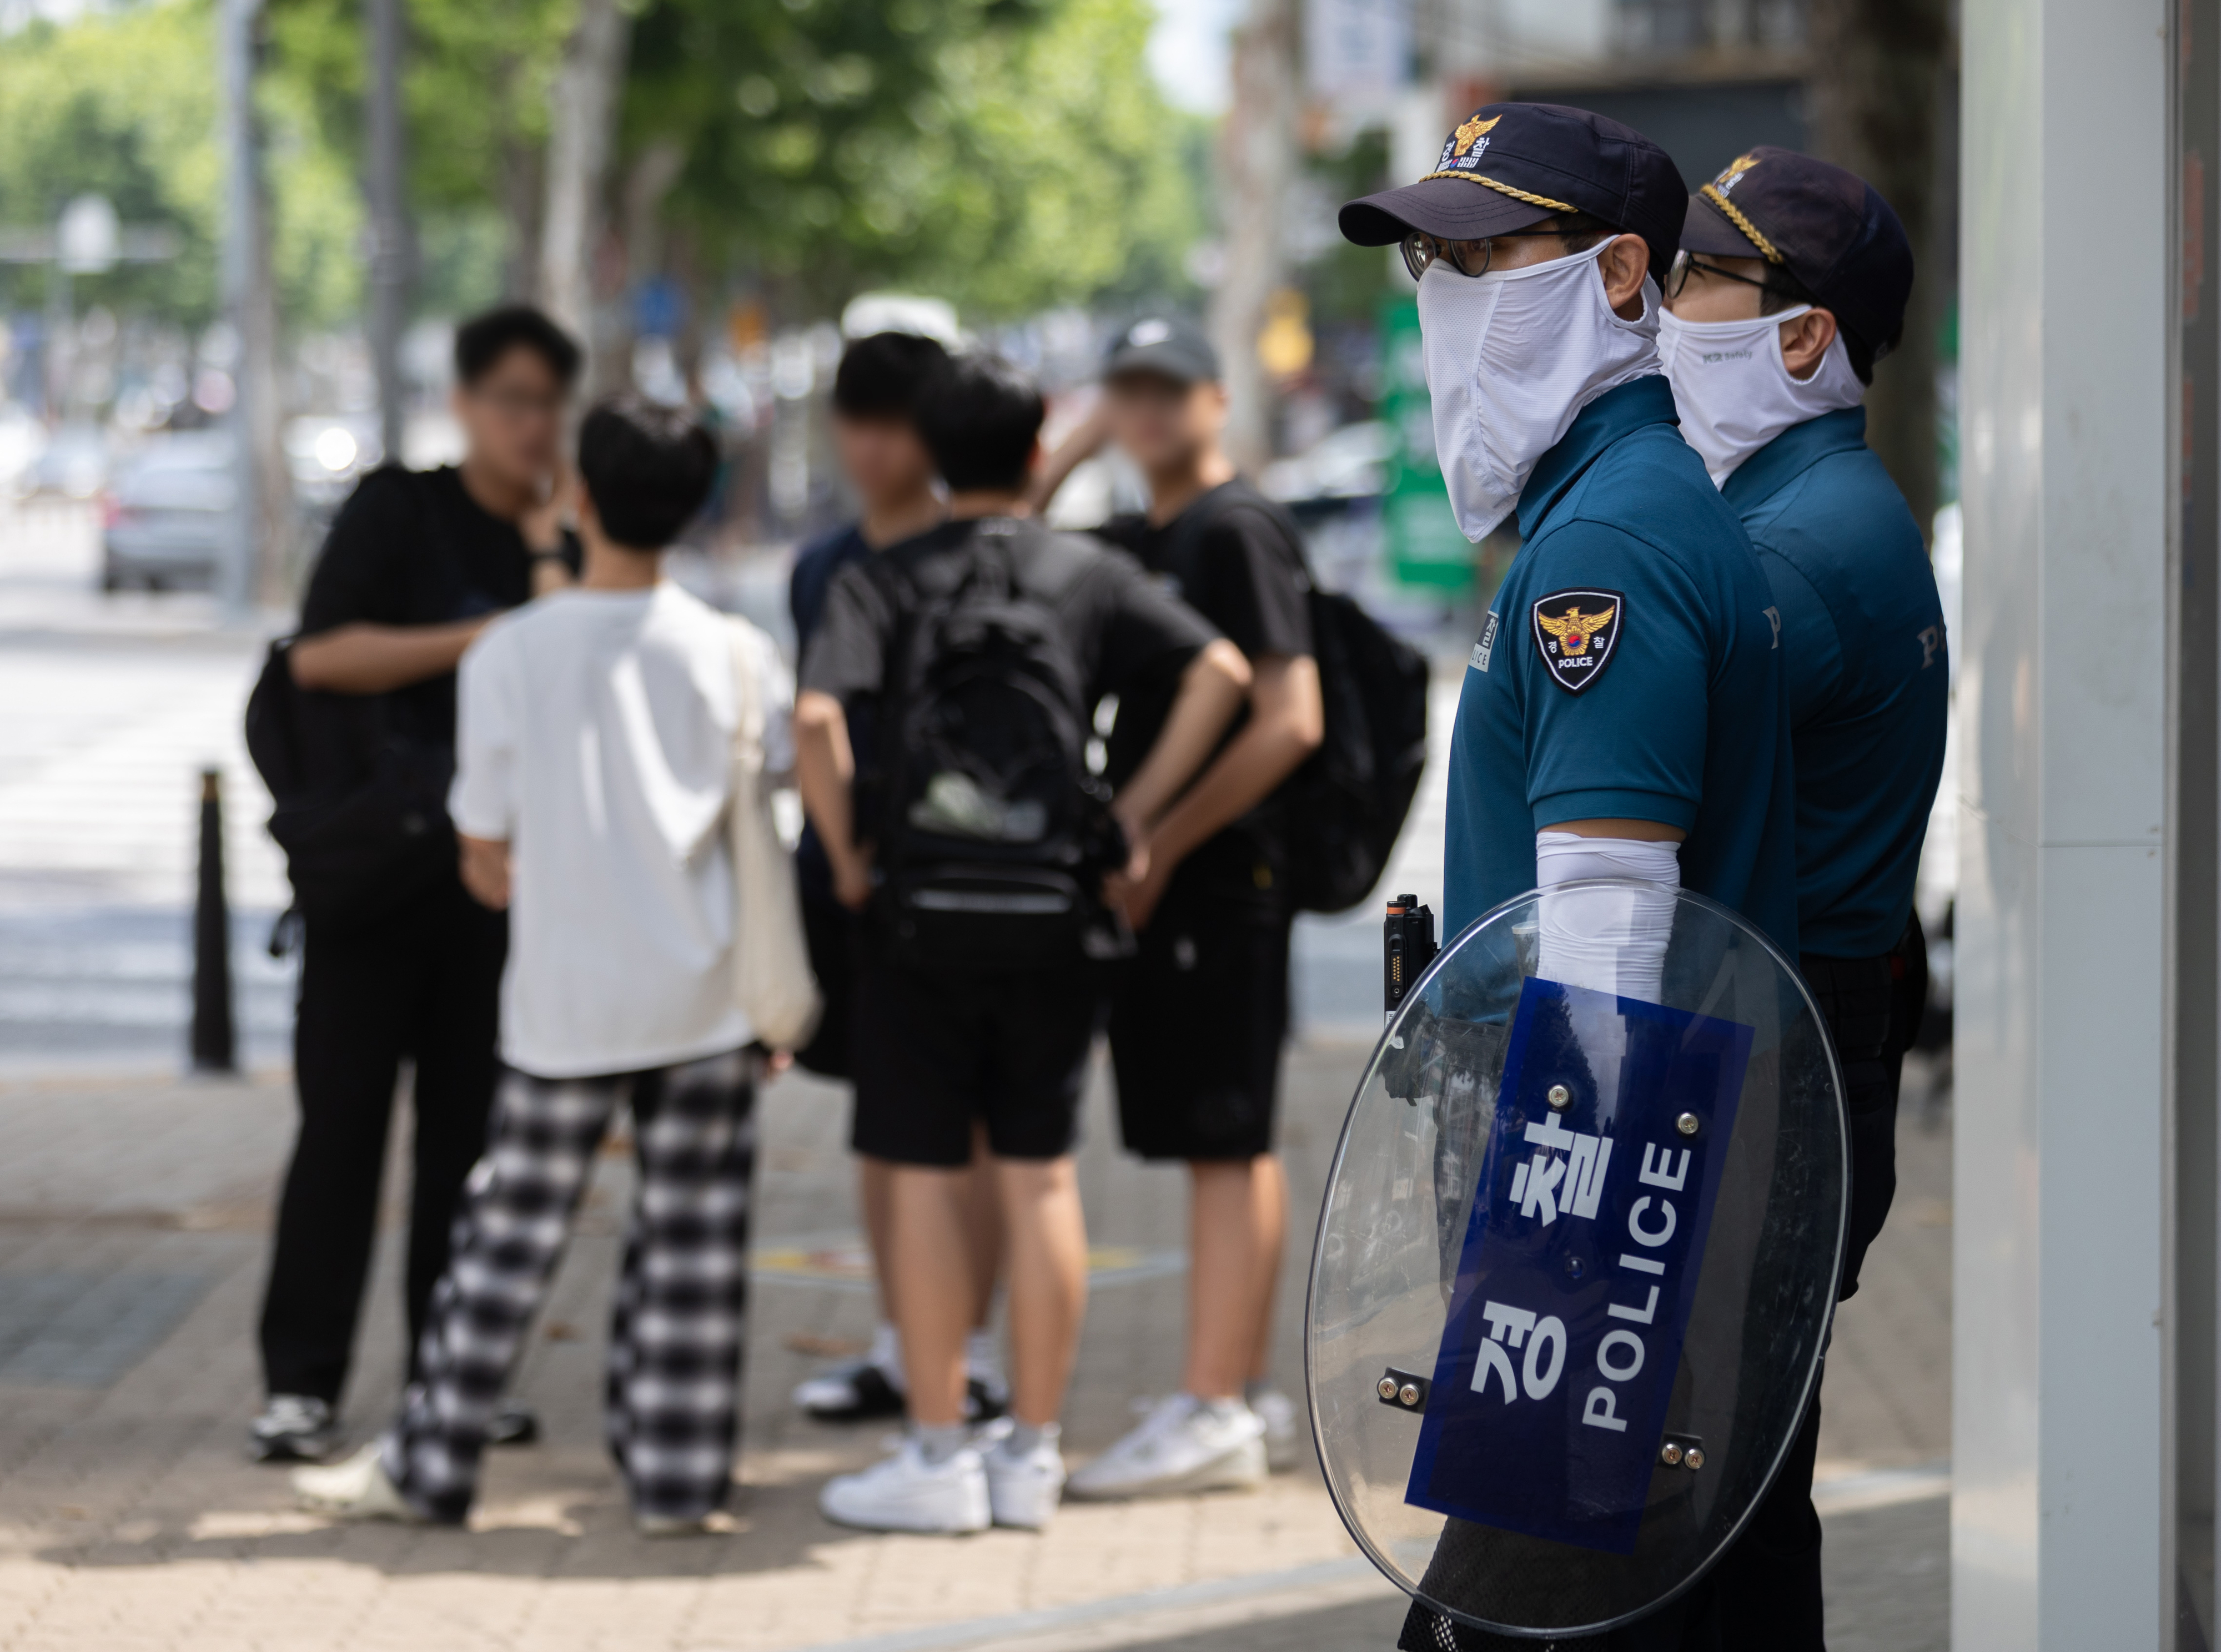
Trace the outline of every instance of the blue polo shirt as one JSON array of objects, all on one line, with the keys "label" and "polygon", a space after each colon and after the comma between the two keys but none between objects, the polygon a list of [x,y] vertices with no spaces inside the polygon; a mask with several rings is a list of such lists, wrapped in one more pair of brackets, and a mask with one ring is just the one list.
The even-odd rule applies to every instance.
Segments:
[{"label": "blue polo shirt", "polygon": [[1668,382],[1654,375],[1615,389],[1589,405],[1536,467],[1517,505],[1522,543],[1486,621],[1466,674],[1451,747],[1445,853],[1445,928],[1452,935],[1498,904],[1535,887],[1536,832],[1586,818],[1639,818],[1685,830],[1680,857],[1682,886],[1739,911],[1793,958],[1798,951],[1792,776],[1772,595],[1741,526],[1680,433]]},{"label": "blue polo shirt", "polygon": [[1799,942],[1807,954],[1862,958],[1886,953],[1897,943],[1909,916],[1922,845],[1943,769],[1949,696],[1947,644],[1937,590],[1923,537],[1902,496],[1864,439],[1865,409],[1850,408],[1792,426],[1736,469],[1722,488],[1724,499],[1742,517],[1781,614],[1783,662],[1794,752]]}]

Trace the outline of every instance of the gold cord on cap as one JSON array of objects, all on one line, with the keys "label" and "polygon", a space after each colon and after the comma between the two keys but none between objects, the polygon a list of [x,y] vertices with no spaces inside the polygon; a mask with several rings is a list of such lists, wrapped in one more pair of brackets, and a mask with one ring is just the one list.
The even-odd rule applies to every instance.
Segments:
[{"label": "gold cord on cap", "polygon": [[1724,215],[1753,243],[1768,262],[1780,265],[1784,261],[1780,254],[1745,215],[1729,200],[1726,195],[1711,184],[1702,186],[1700,193]]},{"label": "gold cord on cap", "polygon": [[1430,174],[1420,181],[1431,181],[1437,178],[1457,178],[1486,186],[1513,198],[1561,212],[1573,213],[1580,209],[1568,203],[1523,190],[1478,174],[1455,170],[1444,170]]}]

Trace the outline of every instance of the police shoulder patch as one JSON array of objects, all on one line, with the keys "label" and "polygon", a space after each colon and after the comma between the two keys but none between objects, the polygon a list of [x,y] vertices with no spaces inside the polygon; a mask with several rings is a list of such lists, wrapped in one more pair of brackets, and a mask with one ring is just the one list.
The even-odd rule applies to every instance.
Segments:
[{"label": "police shoulder patch", "polygon": [[1532,633],[1540,658],[1553,681],[1570,694],[1582,694],[1600,678],[1614,653],[1626,622],[1626,601],[1622,592],[1581,589],[1555,591],[1538,599],[1532,606]]}]

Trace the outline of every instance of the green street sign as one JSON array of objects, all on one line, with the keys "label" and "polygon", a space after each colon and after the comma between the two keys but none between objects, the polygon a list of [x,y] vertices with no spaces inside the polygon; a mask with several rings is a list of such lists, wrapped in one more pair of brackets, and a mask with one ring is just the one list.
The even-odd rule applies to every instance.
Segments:
[{"label": "green street sign", "polygon": [[1382,508],[1388,570],[1398,583],[1455,595],[1467,593],[1474,583],[1478,552],[1458,527],[1437,464],[1416,297],[1398,296],[1383,300],[1380,331],[1385,353],[1382,415],[1398,434]]}]

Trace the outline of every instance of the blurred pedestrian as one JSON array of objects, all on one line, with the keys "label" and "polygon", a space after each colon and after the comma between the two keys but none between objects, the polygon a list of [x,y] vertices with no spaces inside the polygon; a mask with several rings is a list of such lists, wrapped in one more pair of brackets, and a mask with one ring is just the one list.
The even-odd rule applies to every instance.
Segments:
[{"label": "blurred pedestrian", "polygon": [[[1148,875],[1125,892],[1125,910],[1141,941],[1115,996],[1110,1029],[1124,1144],[1144,1158],[1187,1163],[1191,1192],[1188,1341],[1180,1391],[1156,1404],[1137,1427],[1072,1477],[1074,1495],[1111,1499],[1254,1485],[1267,1474],[1269,1444],[1292,1459],[1298,1440],[1294,1406],[1268,1381],[1268,1331],[1286,1230],[1286,1186],[1272,1141],[1288,1013],[1291,906],[1273,795],[1323,739],[1323,708],[1307,602],[1309,579],[1295,523],[1236,473],[1221,443],[1229,404],[1216,352],[1198,327],[1179,316],[1148,316],[1122,331],[1105,363],[1101,432],[1138,466],[1150,490],[1147,512],[1115,517],[1095,532],[1129,552],[1247,655],[1253,675],[1249,703],[1212,763],[1147,832]],[[1161,680],[1122,696],[1108,745],[1107,778],[1116,786],[1129,776],[1161,728],[1173,685]]]},{"label": "blurred pedestrian", "polygon": [[[1065,1480],[1057,1426],[1085,1299],[1086,1245],[1073,1158],[1076,1118],[1101,1002],[1100,958],[1119,951],[1120,930],[1098,888],[1213,748],[1248,683],[1242,656],[1122,555],[1024,519],[1043,411],[1040,392],[1007,362],[979,355],[956,359],[921,399],[918,428],[949,491],[946,523],[842,571],[804,661],[796,729],[798,779],[829,858],[837,896],[872,926],[857,983],[855,1148],[893,1163],[890,1256],[912,1430],[891,1458],[826,1485],[820,1506],[831,1519],[867,1528],[951,1531],[1047,1524]],[[973,1307],[964,1200],[978,1124],[985,1121],[1008,1239],[1012,1415],[980,1439],[964,1425],[965,1341]],[[1173,658],[1185,663],[1162,736],[1114,801],[1090,773],[1085,752],[1092,707]],[[848,734],[849,708],[867,702],[879,732],[873,770],[858,775]]]},{"label": "blurred pedestrian", "polygon": [[[806,651],[817,630],[833,582],[845,567],[938,525],[943,513],[932,459],[917,433],[913,412],[920,388],[948,358],[938,340],[889,330],[849,343],[837,368],[832,394],[832,428],[842,467],[863,508],[861,519],[813,540],[798,552],[791,578],[790,602],[798,655]],[[880,1318],[867,1352],[810,1377],[794,1390],[794,1404],[819,1420],[843,1422],[898,1415],[904,1410],[903,1379],[887,1258],[891,1163],[867,1154],[858,1156],[858,1194],[879,1293]],[[825,999],[817,1036],[796,1057],[798,1063],[828,1077],[849,1077],[856,918],[835,898],[830,866],[813,825],[805,824],[797,855],[812,965]],[[975,1155],[967,1231],[975,1305],[974,1327],[967,1349],[967,1415],[977,1422],[999,1415],[1009,1397],[987,1323],[992,1305],[999,1237],[989,1159],[983,1141]],[[871,734],[867,712],[861,707],[849,732],[861,764],[869,767]]]},{"label": "blurred pedestrian", "polygon": [[[578,345],[541,312],[519,305],[468,321],[456,334],[454,413],[466,440],[460,464],[416,473],[391,462],[366,477],[337,515],[310,579],[297,636],[285,657],[304,701],[328,695],[375,698],[377,750],[362,755],[378,776],[356,797],[365,811],[412,818],[422,850],[360,879],[341,913],[299,898],[306,922],[294,1048],[301,1128],[282,1192],[259,1336],[267,1401],[251,1427],[250,1450],[260,1460],[316,1460],[340,1442],[339,1411],[372,1252],[390,1118],[402,1063],[412,1067],[412,1177],[405,1290],[411,1369],[431,1287],[444,1269],[460,1184],[484,1145],[496,1074],[497,995],[507,946],[507,919],[469,900],[458,876],[443,822],[388,795],[381,780],[397,762],[447,773],[455,745],[455,664],[491,618],[568,577],[560,451],[564,406],[582,361]],[[506,1417],[504,1436],[529,1437],[529,1413]]]},{"label": "blurred pedestrian", "polygon": [[717,464],[714,439],[685,413],[627,397],[597,406],[580,431],[579,520],[586,552],[580,584],[491,626],[462,661],[459,761],[452,801],[470,893],[491,910],[514,909],[517,943],[503,978],[502,1076],[488,1148],[472,1174],[452,1262],[435,1293],[416,1378],[385,1437],[342,1465],[297,1470],[295,1483],[306,1506],[344,1517],[461,1522],[467,1514],[497,1399],[515,1368],[615,1110],[629,1109],[640,1177],[615,1296],[608,1360],[607,1437],[641,1530],[653,1536],[698,1530],[727,1498],[737,1443],[755,1089],[762,1059],[735,994],[735,944],[753,913],[727,840],[735,744],[748,695],[761,717],[766,770],[788,767],[791,685],[769,645],[661,577],[663,551],[703,503]]}]

